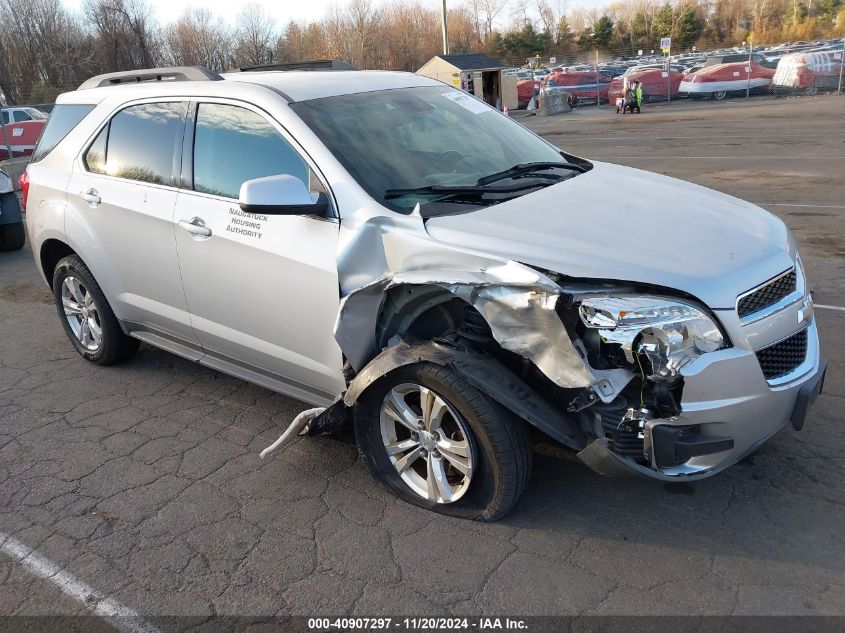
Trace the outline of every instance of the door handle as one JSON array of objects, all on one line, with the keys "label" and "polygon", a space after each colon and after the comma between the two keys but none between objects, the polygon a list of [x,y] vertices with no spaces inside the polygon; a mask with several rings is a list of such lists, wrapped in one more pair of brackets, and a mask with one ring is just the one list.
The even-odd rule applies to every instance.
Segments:
[{"label": "door handle", "polygon": [[204,221],[200,217],[195,217],[190,220],[180,220],[177,225],[182,229],[193,235],[205,237],[210,237],[212,234],[212,230],[206,226]]},{"label": "door handle", "polygon": [[89,206],[94,207],[98,206],[101,202],[101,198],[98,193],[96,189],[91,188],[85,191],[80,192],[80,198],[86,202]]}]

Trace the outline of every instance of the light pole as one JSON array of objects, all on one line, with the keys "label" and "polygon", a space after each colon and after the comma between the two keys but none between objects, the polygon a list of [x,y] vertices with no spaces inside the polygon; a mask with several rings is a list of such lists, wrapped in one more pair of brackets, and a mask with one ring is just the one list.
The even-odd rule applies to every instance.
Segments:
[{"label": "light pole", "polygon": [[845,36],[843,39],[842,56],[840,62],[840,67],[839,80],[837,94],[842,94],[843,80],[843,67],[845,67]]},{"label": "light pole", "polygon": [[596,45],[596,54],[595,71],[596,93],[596,101],[597,109],[601,108],[600,107],[600,92],[599,71],[598,67],[599,61],[599,55],[598,44],[596,41],[596,33],[595,31],[590,34]]},{"label": "light pole", "polygon": [[749,37],[748,44],[749,55],[748,56],[748,62],[746,70],[747,74],[747,79],[746,98],[750,98],[750,91],[751,69],[752,53],[753,49],[751,36]]},{"label": "light pole", "polygon": [[442,32],[443,54],[445,55],[449,54],[448,32],[447,19],[447,13],[446,0],[442,0],[442,12],[441,16],[442,20]]}]

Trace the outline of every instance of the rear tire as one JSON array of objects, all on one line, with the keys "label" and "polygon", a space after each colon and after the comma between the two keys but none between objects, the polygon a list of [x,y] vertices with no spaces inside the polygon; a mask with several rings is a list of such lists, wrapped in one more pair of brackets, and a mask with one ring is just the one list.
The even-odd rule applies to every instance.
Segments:
[{"label": "rear tire", "polygon": [[53,274],[53,292],[59,318],[69,339],[79,353],[87,360],[100,365],[112,365],[130,358],[138,349],[141,342],[124,334],[98,283],[82,260],[76,254],[65,257],[58,262]]},{"label": "rear tire", "polygon": [[23,248],[25,241],[25,231],[23,221],[15,223],[0,225],[0,252],[15,251]]},{"label": "rear tire", "polygon": [[[494,521],[503,517],[516,505],[530,477],[533,453],[530,437],[524,422],[472,386],[453,370],[430,363],[422,362],[398,368],[367,389],[355,405],[355,432],[358,448],[373,477],[403,500],[430,510],[455,517],[484,521]],[[407,393],[393,410],[394,415],[405,403],[412,419],[417,414],[418,433],[414,433],[388,413],[392,396],[403,391]],[[426,396],[432,398],[430,425],[425,423],[420,404]],[[455,455],[467,455],[468,462],[462,459],[459,469],[456,465]],[[435,423],[434,409],[439,410],[440,422]],[[444,479],[449,490],[441,496]],[[400,451],[394,450],[400,443],[408,447]],[[441,479],[431,475],[439,469]]]},{"label": "rear tire", "polygon": [[712,98],[715,100],[722,100],[726,99],[728,95],[727,91],[716,91],[712,93]]}]

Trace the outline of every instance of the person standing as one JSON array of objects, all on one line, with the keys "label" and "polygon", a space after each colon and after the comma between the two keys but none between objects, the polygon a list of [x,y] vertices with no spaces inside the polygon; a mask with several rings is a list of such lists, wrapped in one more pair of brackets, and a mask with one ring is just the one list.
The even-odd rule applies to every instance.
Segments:
[{"label": "person standing", "polygon": [[641,108],[643,95],[642,85],[640,81],[636,79],[635,83],[635,87],[636,109],[638,114],[641,112]]}]

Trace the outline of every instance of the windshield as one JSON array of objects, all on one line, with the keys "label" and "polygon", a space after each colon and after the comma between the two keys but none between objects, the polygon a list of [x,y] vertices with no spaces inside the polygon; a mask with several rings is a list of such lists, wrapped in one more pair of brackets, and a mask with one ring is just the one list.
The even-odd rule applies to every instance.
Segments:
[{"label": "windshield", "polygon": [[29,114],[34,120],[43,120],[47,118],[46,114],[35,108],[27,107],[21,109],[25,111],[25,112]]},{"label": "windshield", "polygon": [[[417,205],[426,206],[449,204],[463,207],[459,212],[467,212],[467,205],[497,203],[532,191],[525,169],[515,172],[514,178],[518,178],[521,186],[491,200],[479,195],[457,201],[457,188],[466,197],[467,188],[478,187],[485,177],[532,163],[560,163],[572,159],[521,126],[468,94],[445,86],[396,89],[330,97],[291,104],[291,108],[302,118],[356,180],[375,200],[396,211],[409,214]],[[533,189],[548,185],[580,172],[569,170],[551,180],[547,171],[537,178]],[[513,180],[497,178],[496,185],[501,187]],[[435,210],[420,210],[425,215],[433,215]],[[543,170],[560,171],[544,165]]]}]

